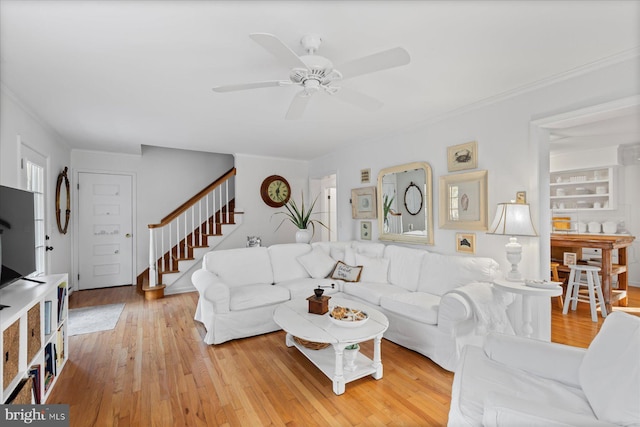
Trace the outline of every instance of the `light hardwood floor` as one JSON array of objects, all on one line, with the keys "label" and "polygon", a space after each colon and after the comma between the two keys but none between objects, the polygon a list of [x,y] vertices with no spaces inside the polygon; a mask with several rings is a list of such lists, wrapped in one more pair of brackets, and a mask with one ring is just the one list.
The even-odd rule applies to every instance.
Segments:
[{"label": "light hardwood floor", "polygon": [[[345,394],[336,397],[329,380],[295,349],[285,347],[283,331],[212,346],[203,344],[204,327],[193,319],[198,293],[168,296],[161,300],[145,301],[132,287],[116,288],[73,292],[70,299],[70,308],[125,302],[125,307],[115,330],[70,337],[70,358],[47,403],[70,403],[71,426],[313,426],[317,425],[348,426],[446,426],[453,373],[444,370],[423,356],[385,340],[382,346],[384,378],[378,382],[369,377],[347,384]],[[552,341],[587,347],[603,323],[601,318],[597,324],[591,322],[587,307],[563,316],[554,301],[552,316]],[[632,288],[629,308],[615,307],[640,316],[640,288]],[[372,343],[364,343],[361,350],[371,356]]]}]

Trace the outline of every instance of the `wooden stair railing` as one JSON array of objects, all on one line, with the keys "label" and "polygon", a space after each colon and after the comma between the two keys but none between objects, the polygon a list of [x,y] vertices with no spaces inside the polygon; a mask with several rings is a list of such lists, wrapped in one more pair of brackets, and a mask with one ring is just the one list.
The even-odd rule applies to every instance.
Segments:
[{"label": "wooden stair railing", "polygon": [[208,247],[208,237],[221,235],[223,224],[231,224],[235,223],[234,213],[236,168],[232,168],[218,179],[192,197],[156,224],[149,224],[149,267],[141,276],[148,272],[148,283],[144,285],[144,278],[138,277],[138,284],[148,300],[163,297],[165,287],[162,283],[162,275],[178,271],[178,261],[194,259],[194,249]]}]

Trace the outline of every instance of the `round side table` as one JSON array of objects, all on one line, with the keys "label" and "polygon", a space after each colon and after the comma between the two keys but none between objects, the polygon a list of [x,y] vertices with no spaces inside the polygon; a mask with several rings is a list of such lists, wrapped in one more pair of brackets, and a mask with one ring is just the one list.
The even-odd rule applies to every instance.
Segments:
[{"label": "round side table", "polygon": [[547,288],[540,288],[528,286],[522,281],[509,281],[501,279],[495,279],[493,285],[498,289],[516,294],[523,295],[523,332],[526,337],[531,337],[533,330],[531,323],[531,297],[556,297],[562,295],[562,287],[560,286],[560,282],[548,282],[551,283],[555,283],[559,286]]}]

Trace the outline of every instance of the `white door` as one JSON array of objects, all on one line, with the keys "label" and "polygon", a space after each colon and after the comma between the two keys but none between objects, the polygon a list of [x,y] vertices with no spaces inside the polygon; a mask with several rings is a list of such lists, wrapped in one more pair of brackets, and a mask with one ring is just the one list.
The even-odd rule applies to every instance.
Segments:
[{"label": "white door", "polygon": [[80,290],[133,284],[133,255],[132,176],[126,175],[91,173],[78,173],[78,197],[79,209],[78,216],[79,226],[78,284]]}]

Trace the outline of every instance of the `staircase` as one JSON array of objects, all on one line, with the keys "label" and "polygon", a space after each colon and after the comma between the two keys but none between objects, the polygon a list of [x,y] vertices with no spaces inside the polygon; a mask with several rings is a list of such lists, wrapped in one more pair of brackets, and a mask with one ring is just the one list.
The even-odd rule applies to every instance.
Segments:
[{"label": "staircase", "polygon": [[204,254],[219,244],[242,223],[242,212],[235,212],[235,180],[236,170],[233,168],[195,195],[156,224],[149,224],[149,267],[137,279],[138,290],[149,300],[163,297],[165,288],[170,286],[196,264],[200,262]]}]

